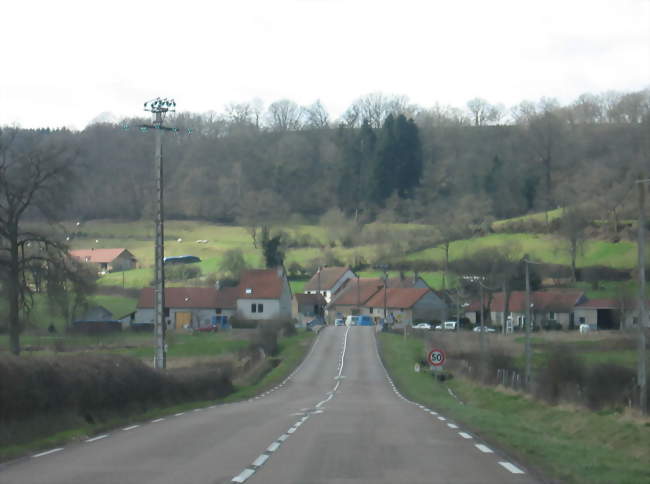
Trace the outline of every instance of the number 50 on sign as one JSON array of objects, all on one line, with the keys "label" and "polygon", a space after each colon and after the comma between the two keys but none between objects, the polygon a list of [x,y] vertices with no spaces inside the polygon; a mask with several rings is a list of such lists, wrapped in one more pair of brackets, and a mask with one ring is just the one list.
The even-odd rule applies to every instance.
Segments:
[{"label": "number 50 on sign", "polygon": [[427,360],[431,366],[441,366],[445,363],[446,357],[445,352],[441,349],[432,349],[427,356]]}]

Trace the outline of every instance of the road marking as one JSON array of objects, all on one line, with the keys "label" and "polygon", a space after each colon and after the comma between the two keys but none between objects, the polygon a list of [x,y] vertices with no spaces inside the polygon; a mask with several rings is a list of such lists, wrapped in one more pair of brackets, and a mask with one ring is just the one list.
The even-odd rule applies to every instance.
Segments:
[{"label": "road marking", "polygon": [[151,423],[156,423],[166,420],[163,418],[157,418],[159,419],[152,420]]},{"label": "road marking", "polygon": [[178,417],[183,415],[186,413],[184,412],[178,412],[180,413],[176,413],[174,416]]},{"label": "road marking", "polygon": [[105,438],[106,438],[110,435],[106,434],[105,434],[98,436],[85,440],[86,443],[89,443],[104,439]]},{"label": "road marking", "polygon": [[458,428],[458,426],[452,423],[448,423],[447,425],[449,428],[456,429]]},{"label": "road marking", "polygon": [[216,408],[216,405],[212,405],[207,408],[212,409]]},{"label": "road marking", "polygon": [[493,451],[488,447],[482,444],[475,444],[475,445],[481,452],[486,453],[493,453]]},{"label": "road marking", "polygon": [[130,426],[129,426],[122,429],[124,431],[128,431],[139,427],[141,425],[136,425],[138,424]]},{"label": "road marking", "polygon": [[446,418],[442,417],[443,416],[438,416],[438,419],[442,421],[446,421]]},{"label": "road marking", "polygon": [[255,473],[255,470],[247,468],[234,478],[233,478],[231,482],[239,483],[243,483]]},{"label": "road marking", "polygon": [[283,442],[288,438],[288,434],[284,433],[286,434],[284,434],[278,438],[278,441]]},{"label": "road marking", "polygon": [[287,434],[292,434],[297,430],[295,429],[297,428],[294,427],[290,428],[287,432]]},{"label": "road marking", "polygon": [[193,412],[198,412],[204,410],[201,408],[196,408],[198,409],[194,409]]},{"label": "road marking", "polygon": [[265,454],[261,454],[253,463],[254,466],[259,467],[263,465],[269,457],[269,455]]},{"label": "road marking", "polygon": [[472,439],[472,436],[464,432],[459,432],[459,435],[464,438],[467,439]]},{"label": "road marking", "polygon": [[268,452],[274,452],[280,447],[280,443],[276,441],[277,442],[272,443],[267,449]]},{"label": "road marking", "polygon": [[314,411],[313,414],[320,414],[324,412],[322,409],[321,409]]},{"label": "road marking", "polygon": [[36,454],[31,457],[35,458],[40,457],[55,453],[60,451],[64,449],[62,448],[55,448],[50,450]]},{"label": "road marking", "polygon": [[430,411],[430,414],[436,416],[434,415],[438,415],[438,413],[434,411]]},{"label": "road marking", "polygon": [[509,471],[514,474],[524,474],[525,472],[512,464],[508,462],[502,461],[498,463]]}]

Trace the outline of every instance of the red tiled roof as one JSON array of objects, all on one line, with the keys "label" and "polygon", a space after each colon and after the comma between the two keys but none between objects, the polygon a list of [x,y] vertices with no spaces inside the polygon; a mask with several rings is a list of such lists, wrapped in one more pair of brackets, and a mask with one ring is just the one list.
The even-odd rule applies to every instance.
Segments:
[{"label": "red tiled roof", "polygon": [[135,257],[129,251],[123,248],[117,248],[113,249],[91,249],[71,250],[70,255],[84,262],[99,263],[110,263],[124,252],[133,259]]},{"label": "red tiled roof", "polygon": [[581,303],[577,305],[578,308],[595,309],[617,309],[620,305],[617,300],[611,299],[592,299],[594,300],[589,300]]},{"label": "red tiled roof", "polygon": [[[391,308],[411,308],[414,304],[431,291],[426,288],[392,288],[388,287],[385,297],[386,297],[386,307]],[[384,307],[384,291],[380,290],[368,301],[364,305],[368,307]]]},{"label": "red tiled roof", "polygon": [[226,309],[231,308],[236,308],[236,304],[239,288],[237,287],[223,287],[217,291],[216,290],[215,300],[218,308],[222,308]]},{"label": "red tiled roof", "polygon": [[[537,291],[531,292],[531,302],[536,310],[545,310],[559,312],[570,312],[584,297],[584,292],[577,290],[551,290],[549,291]],[[526,312],[525,295],[525,291],[514,291],[510,294],[509,307],[509,311],[513,312],[522,313]],[[491,311],[496,312],[503,312],[505,305],[505,298],[503,292],[493,294],[491,305]],[[465,311],[480,311],[480,306],[479,301],[475,299]],[[487,295],[484,303],[487,304]]]},{"label": "red tiled roof", "polygon": [[378,291],[383,287],[383,281],[378,278],[359,278],[358,280],[359,284],[357,284],[357,279],[355,278],[347,281],[331,302],[330,305],[352,305],[363,304],[369,299]]},{"label": "red tiled roof", "polygon": [[325,291],[331,290],[339,280],[349,269],[349,267],[325,267],[320,270],[320,282],[318,272],[316,272],[304,287],[304,291],[318,291],[320,286],[320,290]]},{"label": "red tiled roof", "polygon": [[278,269],[257,269],[244,271],[241,276],[237,294],[238,298],[247,299],[280,299],[283,289],[283,279],[278,273]]},{"label": "red tiled roof", "polygon": [[318,294],[295,294],[295,297],[299,305],[307,304],[305,305],[325,305],[326,301],[322,295]]},{"label": "red tiled roof", "polygon": [[[165,288],[165,307],[174,308],[215,308],[220,307],[217,302],[217,291],[213,288],[208,288],[192,287],[190,288],[176,287]],[[153,288],[143,288],[140,293],[138,304],[137,308],[153,308],[154,304],[154,293]]]}]

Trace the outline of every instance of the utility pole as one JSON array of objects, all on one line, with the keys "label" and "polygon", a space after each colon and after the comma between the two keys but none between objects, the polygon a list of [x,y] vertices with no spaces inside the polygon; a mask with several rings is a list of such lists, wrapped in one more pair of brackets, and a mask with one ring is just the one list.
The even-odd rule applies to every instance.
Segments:
[{"label": "utility pole", "polygon": [[479,342],[480,346],[480,354],[483,366],[486,362],[485,353],[485,338],[484,311],[484,287],[481,281],[479,280],[480,306],[479,320],[480,324]]},{"label": "utility pole", "polygon": [[155,244],[155,272],[154,305],[155,344],[154,367],[163,370],[166,366],[165,334],[166,330],[165,313],[165,299],[164,266],[163,262],[164,256],[164,230],[163,191],[164,184],[163,171],[162,142],[162,131],[175,131],[174,128],[163,127],[163,121],[167,112],[174,112],[176,104],[173,99],[165,99],[157,98],[144,103],[144,110],[152,113],[154,117],[153,125],[141,125],[142,129],[153,128],[155,133],[155,151],[154,162],[155,168],[156,202],[155,225],[156,229]]},{"label": "utility pole", "polygon": [[646,305],[645,262],[645,183],[650,181],[650,180],[637,180],[638,192],[639,215],[638,226],[638,262],[639,284],[638,307],[639,311],[638,330],[637,384],[639,388],[639,407],[642,414],[647,414],[647,371],[646,338],[645,329],[647,317]]},{"label": "utility pole", "polygon": [[531,326],[532,322],[531,313],[530,290],[529,262],[528,255],[525,255],[523,260],[525,264],[525,281],[526,293],[525,302],[526,306],[525,327],[526,336],[525,341],[525,384],[527,389],[530,389],[531,369],[532,356],[531,351]]}]

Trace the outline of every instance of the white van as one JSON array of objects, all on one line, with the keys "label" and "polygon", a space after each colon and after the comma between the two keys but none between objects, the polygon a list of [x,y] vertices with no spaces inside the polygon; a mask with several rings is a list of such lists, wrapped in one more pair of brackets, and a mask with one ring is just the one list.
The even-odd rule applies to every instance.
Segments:
[{"label": "white van", "polygon": [[457,330],[457,322],[455,321],[447,321],[443,323],[443,325],[442,329],[444,330],[453,331]]}]

